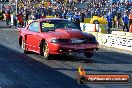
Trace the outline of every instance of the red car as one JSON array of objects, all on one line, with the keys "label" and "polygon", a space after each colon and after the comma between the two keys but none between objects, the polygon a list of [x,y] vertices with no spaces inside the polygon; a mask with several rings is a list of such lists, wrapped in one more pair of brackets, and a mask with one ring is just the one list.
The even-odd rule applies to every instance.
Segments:
[{"label": "red car", "polygon": [[23,50],[25,52],[30,51],[38,53],[42,55],[47,59],[48,59],[52,58],[50,57],[57,54],[66,54],[80,52],[84,53],[87,58],[91,58],[92,57],[95,50],[98,50],[98,47],[99,43],[97,42],[95,37],[91,34],[86,33],[81,31],[74,23],[68,20],[57,18],[47,18],[43,19],[35,20],[30,23],[24,28],[18,28],[19,38],[19,44]]}]

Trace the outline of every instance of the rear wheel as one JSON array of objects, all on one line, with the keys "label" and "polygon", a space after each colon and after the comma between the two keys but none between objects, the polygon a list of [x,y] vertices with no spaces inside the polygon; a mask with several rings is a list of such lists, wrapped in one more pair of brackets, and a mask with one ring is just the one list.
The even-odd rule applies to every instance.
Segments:
[{"label": "rear wheel", "polygon": [[26,50],[26,42],[25,44],[24,40],[22,40],[21,47],[24,53],[28,53]]},{"label": "rear wheel", "polygon": [[87,58],[91,58],[93,56],[93,52],[86,52],[84,53]]},{"label": "rear wheel", "polygon": [[49,50],[48,45],[45,41],[43,44],[42,50],[43,48],[43,53],[44,59],[48,60],[51,59],[51,54],[49,54]]}]

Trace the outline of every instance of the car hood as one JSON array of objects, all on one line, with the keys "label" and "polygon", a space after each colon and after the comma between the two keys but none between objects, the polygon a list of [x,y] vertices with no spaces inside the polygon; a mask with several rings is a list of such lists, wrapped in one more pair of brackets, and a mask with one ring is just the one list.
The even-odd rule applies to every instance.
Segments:
[{"label": "car hood", "polygon": [[63,28],[59,29],[54,30],[56,31],[51,31],[47,33],[48,35],[48,37],[53,38],[60,38],[64,39],[77,38],[86,38],[86,34],[79,30],[74,29],[70,29]]}]

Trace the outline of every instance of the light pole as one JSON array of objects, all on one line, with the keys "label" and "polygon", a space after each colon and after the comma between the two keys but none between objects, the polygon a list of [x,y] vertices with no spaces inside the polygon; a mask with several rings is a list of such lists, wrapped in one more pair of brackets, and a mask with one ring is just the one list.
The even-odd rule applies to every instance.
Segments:
[{"label": "light pole", "polygon": [[17,10],[18,6],[17,8],[18,2],[18,0],[15,1],[16,5],[16,15],[18,12]]},{"label": "light pole", "polygon": [[2,12],[2,8],[3,4],[2,1],[0,7],[1,12]]}]

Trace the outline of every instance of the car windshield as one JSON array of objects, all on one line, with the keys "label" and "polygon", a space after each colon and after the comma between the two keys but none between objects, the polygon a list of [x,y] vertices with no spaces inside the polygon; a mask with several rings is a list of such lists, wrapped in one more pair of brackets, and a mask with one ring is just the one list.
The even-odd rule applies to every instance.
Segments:
[{"label": "car windshield", "polygon": [[55,31],[55,29],[62,28],[70,28],[78,30],[78,28],[74,23],[67,20],[51,20],[49,21],[42,21],[40,25],[42,29],[42,32]]}]

